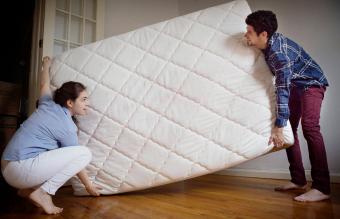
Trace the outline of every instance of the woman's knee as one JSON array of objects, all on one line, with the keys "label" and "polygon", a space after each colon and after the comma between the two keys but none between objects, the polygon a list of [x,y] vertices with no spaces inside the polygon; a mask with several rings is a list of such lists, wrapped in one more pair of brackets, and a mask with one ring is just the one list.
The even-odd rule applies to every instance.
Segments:
[{"label": "woman's knee", "polygon": [[86,166],[92,159],[92,154],[89,148],[85,146],[71,146],[66,148],[66,150],[69,152],[67,153],[71,153],[73,158],[74,159],[82,161],[86,163]]}]

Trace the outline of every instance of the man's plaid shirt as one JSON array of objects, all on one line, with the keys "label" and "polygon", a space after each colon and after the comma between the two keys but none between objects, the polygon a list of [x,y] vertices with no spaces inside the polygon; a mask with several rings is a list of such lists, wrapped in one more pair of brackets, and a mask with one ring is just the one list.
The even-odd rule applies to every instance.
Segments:
[{"label": "man's plaid shirt", "polygon": [[286,126],[290,113],[288,103],[289,103],[290,87],[293,86],[307,89],[312,86],[329,86],[328,82],[323,72],[318,64],[296,43],[279,33],[274,33],[269,40],[267,47],[263,52],[265,56],[265,59],[270,69],[275,76],[276,97],[277,101],[275,126],[280,127]]}]

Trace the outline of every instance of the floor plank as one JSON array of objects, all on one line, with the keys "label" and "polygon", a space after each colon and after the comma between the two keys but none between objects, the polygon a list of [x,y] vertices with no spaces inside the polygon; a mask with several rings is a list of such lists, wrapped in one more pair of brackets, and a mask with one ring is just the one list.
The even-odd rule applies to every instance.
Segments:
[{"label": "floor plank", "polygon": [[238,177],[211,174],[182,182],[167,185],[151,189],[123,194],[108,196],[102,196],[98,198],[92,197],[76,197],[72,195],[72,189],[69,187],[63,187],[54,198],[55,205],[65,208],[62,214],[55,216],[49,216],[42,213],[44,212],[26,200],[15,195],[15,190],[3,185],[1,186],[0,209],[0,218],[23,218],[27,219],[34,218],[70,218],[74,219],[99,218],[193,218],[236,218],[259,218],[263,219],[270,218],[282,218],[286,219],[293,218],[306,218],[310,219],[315,218],[323,218],[327,219],[340,218],[340,184],[332,184],[332,196],[331,200],[315,203],[299,203],[291,199],[302,191],[280,192],[276,192],[272,189],[277,185],[284,183],[284,180],[278,180]]}]

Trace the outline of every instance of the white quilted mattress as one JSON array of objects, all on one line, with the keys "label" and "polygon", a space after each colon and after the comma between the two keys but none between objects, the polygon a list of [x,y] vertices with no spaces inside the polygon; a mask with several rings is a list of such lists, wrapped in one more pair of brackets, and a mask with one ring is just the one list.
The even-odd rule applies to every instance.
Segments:
[{"label": "white quilted mattress", "polygon": [[[251,11],[246,1],[238,0],[233,2],[210,8],[139,29],[74,49],[55,57],[51,69],[52,87],[56,87],[69,80],[79,81],[86,85],[90,98],[91,104],[88,115],[80,118],[79,131],[80,143],[90,148],[93,154],[93,159],[87,169],[92,180],[103,188],[102,194],[114,194],[143,189],[187,179],[221,170],[255,158],[273,150],[273,145],[268,145],[268,141],[275,118],[275,95],[272,76],[260,51],[246,46],[242,38],[246,29],[245,18]],[[74,178],[72,184],[76,195],[88,195],[78,178]],[[294,144],[290,124],[285,129],[284,134],[288,145]]]}]

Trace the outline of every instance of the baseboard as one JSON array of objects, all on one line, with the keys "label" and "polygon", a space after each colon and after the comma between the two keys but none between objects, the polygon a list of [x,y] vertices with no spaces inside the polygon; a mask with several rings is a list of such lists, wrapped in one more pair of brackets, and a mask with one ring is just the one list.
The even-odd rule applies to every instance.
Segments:
[{"label": "baseboard", "polygon": [[[290,174],[288,170],[265,170],[245,169],[239,169],[235,168],[237,169],[228,169],[221,171],[220,171],[215,174],[226,175],[235,176],[254,177],[261,178],[282,179],[290,179]],[[340,173],[331,173],[330,176],[331,183],[340,183]],[[306,176],[309,181],[311,180],[311,175],[309,169],[305,171]]]}]

